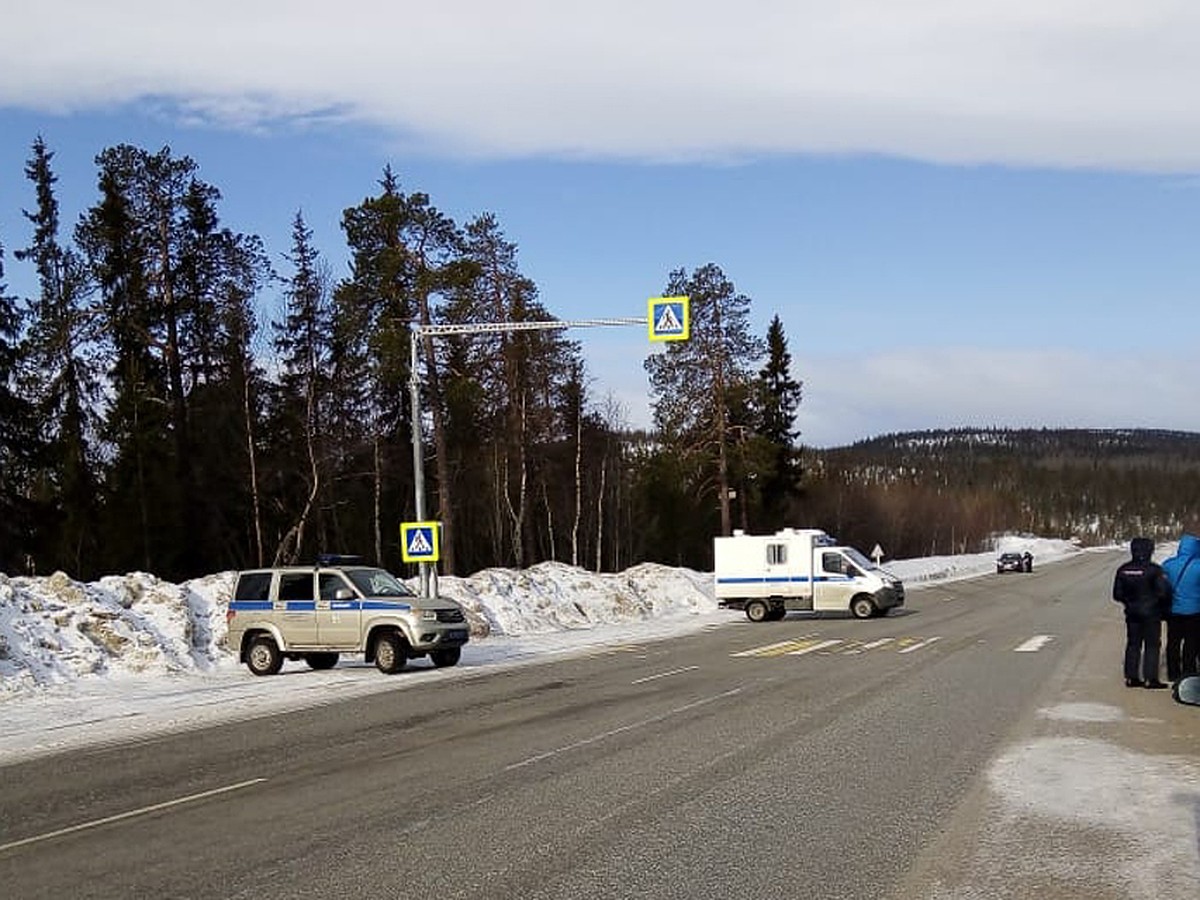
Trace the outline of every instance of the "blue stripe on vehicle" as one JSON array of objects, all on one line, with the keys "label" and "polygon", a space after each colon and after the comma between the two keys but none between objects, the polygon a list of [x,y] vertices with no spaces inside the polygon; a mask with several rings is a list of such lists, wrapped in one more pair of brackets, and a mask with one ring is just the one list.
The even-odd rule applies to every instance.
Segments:
[{"label": "blue stripe on vehicle", "polygon": [[336,611],[357,610],[361,607],[358,601],[342,600],[337,601],[331,601],[330,609]]},{"label": "blue stripe on vehicle", "polygon": [[316,600],[291,600],[286,602],[286,610],[290,612],[301,611],[316,611]]},{"label": "blue stripe on vehicle", "polygon": [[362,603],[362,609],[379,610],[391,610],[395,611],[402,610],[411,610],[411,605],[407,603],[377,600],[367,600]]},{"label": "blue stripe on vehicle", "polygon": [[274,605],[269,601],[235,600],[229,604],[229,609],[244,611],[250,611],[271,610]]},{"label": "blue stripe on vehicle", "polygon": [[807,576],[800,576],[788,577],[739,577],[717,578],[717,584],[724,584],[794,583],[806,584],[811,581],[829,583],[848,583],[855,580],[845,576],[818,576],[812,579]]}]

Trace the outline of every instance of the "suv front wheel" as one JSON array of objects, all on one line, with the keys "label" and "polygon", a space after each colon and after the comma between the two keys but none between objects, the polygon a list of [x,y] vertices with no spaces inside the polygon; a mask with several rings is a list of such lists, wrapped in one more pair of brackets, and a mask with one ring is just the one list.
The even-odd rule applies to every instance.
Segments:
[{"label": "suv front wheel", "polygon": [[253,639],[246,653],[246,663],[251,672],[258,676],[276,675],[282,667],[283,658],[274,640],[270,636],[261,635]]},{"label": "suv front wheel", "polygon": [[405,667],[407,660],[407,643],[402,636],[393,631],[387,631],[379,634],[375,641],[374,652],[375,664],[380,671],[386,674],[393,674],[400,671]]}]

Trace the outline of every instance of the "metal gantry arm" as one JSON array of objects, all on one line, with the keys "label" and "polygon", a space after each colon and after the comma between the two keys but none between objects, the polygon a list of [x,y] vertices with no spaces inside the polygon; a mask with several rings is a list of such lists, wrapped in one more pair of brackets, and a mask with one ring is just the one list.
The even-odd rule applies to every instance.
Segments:
[{"label": "metal gantry arm", "polygon": [[[411,355],[410,370],[410,393],[412,413],[412,431],[415,509],[417,521],[424,521],[426,516],[418,364],[419,360],[418,339],[428,336],[432,337],[511,332],[558,330],[578,327],[647,326],[647,317],[622,317],[581,320],[565,320],[424,325],[410,324]],[[436,578],[431,579],[434,591],[430,592],[432,564],[423,562],[419,564],[421,594],[422,598],[437,597]]]}]

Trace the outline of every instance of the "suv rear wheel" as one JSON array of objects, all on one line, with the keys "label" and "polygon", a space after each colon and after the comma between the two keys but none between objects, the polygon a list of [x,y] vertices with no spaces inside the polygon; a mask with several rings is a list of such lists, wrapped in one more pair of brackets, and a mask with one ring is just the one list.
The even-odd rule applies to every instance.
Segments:
[{"label": "suv rear wheel", "polygon": [[251,672],[258,676],[264,676],[277,674],[282,666],[283,658],[274,640],[270,636],[261,635],[253,639],[246,653],[246,663]]},{"label": "suv rear wheel", "polygon": [[374,648],[375,664],[380,671],[386,674],[393,674],[402,670],[407,662],[407,643],[402,636],[393,631],[386,631],[379,634],[375,641]]}]

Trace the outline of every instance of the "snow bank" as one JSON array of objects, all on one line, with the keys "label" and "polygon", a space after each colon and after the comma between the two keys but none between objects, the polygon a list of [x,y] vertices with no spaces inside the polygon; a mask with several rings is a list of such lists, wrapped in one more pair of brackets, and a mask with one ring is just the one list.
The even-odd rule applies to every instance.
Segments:
[{"label": "snow bank", "polygon": [[[85,680],[204,674],[233,661],[226,643],[225,613],[233,586],[234,572],[219,573],[175,585],[143,572],[82,584],[60,572],[48,577],[0,577],[0,699]],[[474,638],[540,636],[624,624],[665,621],[717,612],[711,574],[645,563],[616,574],[599,574],[549,561],[524,570],[489,569],[464,578],[441,577],[438,592],[459,602],[466,610]],[[1080,552],[1073,542],[1007,536],[989,553],[884,562],[884,567],[909,584],[975,576],[993,571],[997,552],[1030,550],[1038,564]]]}]

